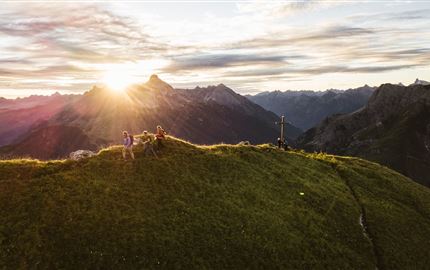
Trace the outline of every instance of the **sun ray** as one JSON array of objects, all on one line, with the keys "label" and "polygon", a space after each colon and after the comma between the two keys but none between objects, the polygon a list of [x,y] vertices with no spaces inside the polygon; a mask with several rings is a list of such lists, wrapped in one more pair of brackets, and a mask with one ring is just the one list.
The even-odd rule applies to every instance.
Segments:
[{"label": "sun ray", "polygon": [[130,85],[137,82],[136,78],[135,77],[131,75],[129,71],[124,69],[112,69],[106,71],[102,79],[102,83],[109,87],[111,89],[116,92],[123,92]]},{"label": "sun ray", "polygon": [[142,82],[142,78],[146,78],[155,73],[161,69],[169,63],[165,60],[157,59],[150,59],[136,62],[123,63],[119,64],[111,64],[105,65],[101,68],[105,71],[102,75],[101,83],[105,85],[111,89],[116,92],[124,92],[130,85]]}]

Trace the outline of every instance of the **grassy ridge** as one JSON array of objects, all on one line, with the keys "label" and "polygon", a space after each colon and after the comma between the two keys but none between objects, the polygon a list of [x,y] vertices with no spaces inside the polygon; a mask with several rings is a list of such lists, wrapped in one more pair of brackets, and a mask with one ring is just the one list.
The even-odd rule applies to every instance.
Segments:
[{"label": "grassy ridge", "polygon": [[[98,156],[77,162],[67,161],[40,162],[20,160],[0,162],[0,269],[35,268],[102,269],[151,268],[254,268],[315,269],[373,269],[377,266],[388,269],[425,269],[428,258],[424,253],[429,250],[430,206],[429,190],[384,167],[357,159],[279,151],[269,146],[226,146],[198,147],[170,137],[158,160],[151,156],[145,157],[138,148],[136,161],[121,161],[120,148],[114,147],[100,152]],[[361,211],[365,209],[369,228],[374,244],[364,236],[358,221]],[[351,186],[358,199],[353,197]]]}]

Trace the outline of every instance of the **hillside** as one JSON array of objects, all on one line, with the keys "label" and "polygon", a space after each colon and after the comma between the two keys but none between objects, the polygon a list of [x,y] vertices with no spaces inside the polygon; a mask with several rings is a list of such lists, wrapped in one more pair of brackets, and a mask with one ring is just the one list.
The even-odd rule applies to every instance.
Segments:
[{"label": "hillside", "polygon": [[349,113],[357,110],[364,106],[373,92],[375,88],[365,85],[365,86],[353,89],[349,89],[344,91],[338,90],[327,90],[323,92],[311,91],[283,91],[263,92],[253,96],[246,96],[252,101],[266,109],[274,112],[278,115],[285,115],[293,125],[305,130],[313,127],[327,117],[335,114],[344,113]]},{"label": "hillside", "polygon": [[107,142],[102,140],[93,140],[82,132],[82,130],[76,127],[68,126],[45,126],[47,127],[36,128],[21,138],[18,144],[13,144],[6,146],[0,148],[0,157],[4,158],[29,157],[36,157],[40,159],[47,159],[67,157],[72,152],[77,150],[77,147],[89,150],[97,151],[100,145],[107,145]]},{"label": "hillside", "polygon": [[0,100],[0,146],[11,144],[21,137],[26,135],[33,127],[38,126],[45,121],[49,120],[63,109],[65,105],[74,102],[77,98],[77,96],[71,95],[63,95],[55,94],[50,96],[33,96],[26,98],[12,100],[6,99]]},{"label": "hillside", "polygon": [[324,151],[330,153],[362,157],[388,166],[420,183],[430,187],[430,85],[415,84],[407,87],[398,85],[384,84],[377,89],[371,97],[365,107],[361,110],[350,114],[334,116],[324,121],[317,127],[308,131],[299,138],[299,146],[309,151]]},{"label": "hillside", "polygon": [[352,158],[281,151],[268,145],[254,146],[233,146],[223,145],[200,147],[169,137],[159,159],[144,156],[137,150],[136,160],[124,162],[120,157],[120,147],[114,147],[101,151],[96,157],[79,161],[59,161],[41,162],[29,160],[0,161],[0,269],[32,268],[95,269],[151,269],[155,268],[182,269],[212,269],[216,268],[245,269],[426,269],[430,262],[428,255],[430,228],[430,190],[385,167],[356,158]]}]

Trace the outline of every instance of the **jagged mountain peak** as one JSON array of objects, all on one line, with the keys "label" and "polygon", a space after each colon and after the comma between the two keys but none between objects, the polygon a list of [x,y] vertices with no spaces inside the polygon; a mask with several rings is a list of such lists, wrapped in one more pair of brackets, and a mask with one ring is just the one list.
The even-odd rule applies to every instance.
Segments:
[{"label": "jagged mountain peak", "polygon": [[173,89],[173,87],[171,85],[160,79],[158,75],[154,74],[152,75],[151,75],[149,79],[145,84],[145,86],[153,90],[166,91],[172,91]]},{"label": "jagged mountain peak", "polygon": [[428,148],[430,140],[430,126],[428,122],[428,116],[430,112],[430,85],[413,85],[406,87],[395,84],[383,84],[373,93],[365,107],[352,113],[333,116],[322,121],[318,126],[305,132],[298,140],[298,145],[306,150],[358,156],[364,158],[379,162],[392,168],[412,178],[416,181],[425,185],[430,186],[428,178],[430,152]]},{"label": "jagged mountain peak", "polygon": [[[391,99],[395,100],[405,106],[415,102],[419,99],[429,99],[430,94],[427,90],[428,86],[424,84],[414,84],[407,87],[405,86],[391,84],[387,83],[380,86],[375,92],[369,100],[369,104],[380,103],[380,102],[387,103]],[[406,88],[410,91],[405,91]]]},{"label": "jagged mountain peak", "polygon": [[218,84],[216,87],[216,89],[221,90],[222,90],[231,89],[229,88],[225,85],[222,83]]},{"label": "jagged mountain peak", "polygon": [[210,86],[206,88],[200,88],[200,91],[202,91],[204,101],[214,101],[220,104],[227,105],[232,105],[236,104],[237,105],[242,103],[243,97],[242,97],[233,91],[232,89],[221,83],[215,86]]},{"label": "jagged mountain peak", "polygon": [[430,85],[430,82],[423,80],[418,79],[420,78],[416,78],[416,80],[410,85]]}]

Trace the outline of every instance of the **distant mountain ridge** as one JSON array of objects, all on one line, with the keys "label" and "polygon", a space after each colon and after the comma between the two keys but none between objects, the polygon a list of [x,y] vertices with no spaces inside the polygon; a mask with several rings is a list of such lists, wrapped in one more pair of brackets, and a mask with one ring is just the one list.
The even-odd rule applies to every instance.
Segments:
[{"label": "distant mountain ridge", "polygon": [[17,139],[26,134],[31,129],[52,118],[56,114],[60,112],[66,105],[78,100],[78,95],[65,95],[55,94],[50,96],[33,96],[26,98],[12,100],[6,99],[0,100],[0,146],[11,144]]},{"label": "distant mountain ridge", "polygon": [[411,85],[407,87],[398,85],[386,84],[380,86],[373,94],[364,108],[354,113],[333,116],[323,121],[316,127],[307,131],[298,140],[299,146],[309,151],[322,151],[344,155],[358,156],[384,164],[425,185],[430,187],[430,85],[424,85],[420,83]]},{"label": "distant mountain ridge", "polygon": [[99,146],[107,143],[106,141],[100,140],[96,141],[92,140],[77,127],[62,125],[58,126],[48,126],[32,130],[22,138],[19,139],[17,144],[13,144],[0,148],[0,152],[6,153],[10,157],[35,157],[42,159],[60,158],[76,150],[77,146],[84,149],[91,150],[97,150]]},{"label": "distant mountain ridge", "polygon": [[332,89],[321,92],[315,91],[283,91],[263,92],[253,96],[248,95],[247,98],[266,109],[274,112],[279,115],[285,115],[288,120],[294,125],[304,130],[313,127],[325,118],[337,113],[349,113],[359,109],[365,105],[368,99],[376,87],[365,86],[353,89],[349,89],[344,91],[340,90]]},{"label": "distant mountain ridge", "polygon": [[[274,122],[279,120],[275,114],[266,110],[222,84],[215,86],[185,90],[176,89],[160,79],[157,75],[153,75],[146,83],[133,85],[128,88],[125,94],[116,94],[107,88],[95,86],[89,91],[82,95],[78,95],[71,98],[60,95],[45,97],[44,105],[16,110],[12,108],[0,112],[0,125],[17,120],[17,113],[23,110],[23,117],[20,122],[27,124],[13,129],[9,132],[8,140],[4,141],[3,145],[10,145],[0,149],[0,153],[7,156],[28,155],[38,158],[55,158],[67,156],[70,149],[76,150],[106,142],[102,145],[121,142],[121,133],[123,129],[135,134],[140,133],[144,130],[154,131],[155,127],[160,124],[171,134],[199,144],[228,143],[237,143],[243,140],[248,140],[255,143],[275,142],[279,132],[278,127]],[[52,134],[51,126],[68,128],[73,128],[81,130],[76,132],[82,140],[74,141],[75,145],[59,146],[64,152],[51,151],[52,155],[46,156],[43,152],[45,148],[43,144],[50,140],[33,140],[27,136],[31,131],[36,137],[40,134]],[[286,129],[286,134],[289,140],[296,138],[303,131],[289,124]],[[69,134],[60,132],[58,141],[70,140]],[[37,118],[38,112],[47,110],[45,117]],[[57,99],[61,101],[52,105],[46,100]],[[34,117],[33,121],[26,122],[26,118],[30,114]],[[40,149],[40,154],[32,152],[30,148]],[[5,125],[3,130],[6,134],[10,129]],[[30,149],[25,154],[24,148]]]}]

